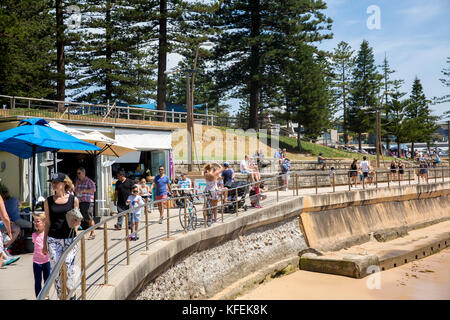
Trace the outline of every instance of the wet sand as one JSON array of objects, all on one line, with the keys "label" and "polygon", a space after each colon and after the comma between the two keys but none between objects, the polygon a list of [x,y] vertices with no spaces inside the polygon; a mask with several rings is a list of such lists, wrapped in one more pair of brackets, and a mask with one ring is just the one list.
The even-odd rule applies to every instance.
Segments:
[{"label": "wet sand", "polygon": [[355,279],[347,277],[310,272],[301,270],[279,278],[273,279],[250,292],[236,299],[241,300],[256,300],[260,299],[279,300],[300,300],[305,299],[318,300],[325,299],[334,300],[359,299],[363,300],[370,299],[395,299],[402,300],[425,299],[450,299],[450,247],[440,252],[420,260],[419,260],[360,279]]}]

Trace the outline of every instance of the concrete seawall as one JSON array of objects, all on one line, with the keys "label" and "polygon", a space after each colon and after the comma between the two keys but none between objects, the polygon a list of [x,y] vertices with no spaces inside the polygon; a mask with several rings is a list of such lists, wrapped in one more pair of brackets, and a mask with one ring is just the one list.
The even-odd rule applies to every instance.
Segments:
[{"label": "concrete seawall", "polygon": [[[226,287],[238,277],[243,277],[254,271],[256,266],[261,267],[278,259],[291,255],[293,251],[305,248],[303,237],[312,248],[336,249],[367,241],[371,231],[387,234],[390,229],[403,227],[414,228],[450,219],[448,196],[450,192],[450,181],[435,184],[393,187],[386,189],[374,189],[301,196],[248,213],[242,213],[235,220],[222,224],[217,224],[210,228],[197,230],[168,242],[162,241],[157,243],[158,249],[152,253],[140,255],[126,273],[114,278],[115,287],[103,288],[97,299],[156,298],[170,299],[175,298],[203,298],[210,297]],[[243,268],[243,264],[222,263],[232,258],[232,249],[227,242],[239,243],[238,239],[252,234],[260,234],[257,241],[250,241],[258,257],[256,263],[247,268]],[[172,288],[175,284],[174,277],[189,279],[186,275],[193,267],[202,269],[206,273],[214,273],[216,277],[204,277],[202,285],[189,285],[182,295],[175,295]],[[292,231],[292,226],[298,227],[299,221],[304,237],[300,234],[280,242],[280,246],[272,246],[273,250],[257,251],[258,247],[270,247],[263,235],[273,229],[280,228],[286,232]],[[196,254],[201,254],[205,260],[196,259],[196,263],[187,261]],[[153,287],[153,294],[149,296],[143,293],[148,287]],[[408,212],[394,216],[395,211],[405,208]],[[432,212],[419,215],[418,212],[427,212],[431,204]],[[208,254],[215,246],[216,254]],[[368,206],[363,211],[360,206]],[[210,261],[206,266],[202,261]],[[409,203],[400,204],[403,200]],[[438,208],[442,203],[442,211]],[[220,264],[213,261],[222,261]],[[302,218],[298,219],[300,212]]]},{"label": "concrete seawall", "polygon": [[373,196],[371,200],[356,200],[352,202],[343,202],[344,207],[336,209],[336,205],[325,206],[319,211],[301,213],[301,222],[304,234],[310,247],[323,251],[334,251],[346,247],[368,241],[371,231],[378,240],[388,240],[405,234],[410,230],[421,228],[431,224],[440,222],[450,219],[450,199],[449,195],[450,189],[444,190],[429,190],[415,194],[407,191],[395,197],[378,198]]}]

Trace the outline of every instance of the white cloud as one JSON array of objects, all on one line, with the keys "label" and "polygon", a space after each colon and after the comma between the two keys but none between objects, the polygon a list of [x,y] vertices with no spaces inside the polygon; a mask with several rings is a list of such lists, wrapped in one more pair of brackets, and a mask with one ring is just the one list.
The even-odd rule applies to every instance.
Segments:
[{"label": "white cloud", "polygon": [[441,8],[437,5],[432,5],[429,3],[426,5],[422,5],[410,7],[411,8],[399,10],[399,13],[405,16],[406,16],[407,19],[411,19],[415,22],[422,22],[427,21],[442,13]]}]

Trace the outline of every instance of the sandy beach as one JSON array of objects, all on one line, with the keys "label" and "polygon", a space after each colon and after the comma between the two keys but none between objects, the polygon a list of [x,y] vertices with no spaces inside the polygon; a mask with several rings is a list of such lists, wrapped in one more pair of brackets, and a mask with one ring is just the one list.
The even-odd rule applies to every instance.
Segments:
[{"label": "sandy beach", "polygon": [[239,300],[256,300],[260,299],[283,300],[319,300],[323,299],[336,300],[359,299],[363,300],[372,299],[412,300],[419,299],[450,299],[450,247],[440,252],[420,260],[416,261],[361,279],[355,279],[347,277],[310,272],[301,270],[279,278],[272,279],[268,282],[263,284],[246,294],[237,298]]}]

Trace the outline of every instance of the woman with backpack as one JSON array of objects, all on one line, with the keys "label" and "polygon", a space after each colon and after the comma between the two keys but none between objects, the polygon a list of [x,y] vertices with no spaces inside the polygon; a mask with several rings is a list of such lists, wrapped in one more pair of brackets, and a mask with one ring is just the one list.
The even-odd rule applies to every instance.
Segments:
[{"label": "woman with backpack", "polygon": [[282,190],[287,191],[288,191],[289,178],[290,168],[290,162],[288,158],[286,156],[283,161],[281,167],[282,178],[283,184]]}]

